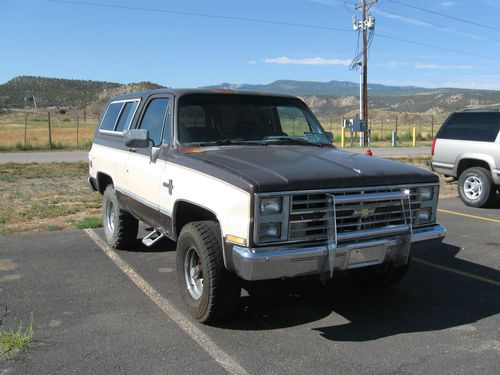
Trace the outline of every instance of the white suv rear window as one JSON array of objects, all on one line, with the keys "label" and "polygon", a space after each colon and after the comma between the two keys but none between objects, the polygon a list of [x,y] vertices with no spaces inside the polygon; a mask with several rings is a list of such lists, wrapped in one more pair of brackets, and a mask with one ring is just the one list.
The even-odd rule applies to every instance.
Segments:
[{"label": "white suv rear window", "polygon": [[123,100],[125,101],[112,102],[108,107],[101,122],[99,129],[102,131],[110,132],[114,132],[121,133],[129,128],[139,103],[139,100]]}]

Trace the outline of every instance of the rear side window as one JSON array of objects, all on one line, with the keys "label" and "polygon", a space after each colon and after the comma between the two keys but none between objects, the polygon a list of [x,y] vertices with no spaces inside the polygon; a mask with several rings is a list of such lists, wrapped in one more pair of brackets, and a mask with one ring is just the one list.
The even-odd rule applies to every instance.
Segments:
[{"label": "rear side window", "polygon": [[117,103],[112,103],[109,105],[101,122],[100,129],[100,130],[113,131],[114,131],[117,119],[123,105],[123,102],[115,102]]},{"label": "rear side window", "polygon": [[109,105],[101,122],[100,130],[115,132],[122,132],[128,129],[132,120],[139,103],[139,100],[129,100],[125,101],[113,102]]},{"label": "rear side window", "polygon": [[123,107],[116,127],[115,131],[119,132],[123,132],[123,131],[128,129],[132,120],[134,114],[139,102],[138,101],[134,101],[132,102],[126,102]]},{"label": "rear side window", "polygon": [[493,142],[495,141],[500,130],[500,113],[489,113],[466,112],[453,114],[445,124],[438,134],[438,138],[446,139],[461,140],[476,141]]}]

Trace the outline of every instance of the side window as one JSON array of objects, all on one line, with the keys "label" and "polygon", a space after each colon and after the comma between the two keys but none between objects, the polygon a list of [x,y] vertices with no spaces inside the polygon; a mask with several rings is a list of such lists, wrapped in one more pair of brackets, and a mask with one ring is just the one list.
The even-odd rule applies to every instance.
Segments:
[{"label": "side window", "polygon": [[455,113],[449,120],[437,136],[444,139],[463,140],[475,141],[494,142],[500,130],[500,113],[475,113]]},{"label": "side window", "polygon": [[123,131],[128,129],[136,110],[139,102],[137,101],[128,101],[130,102],[125,102],[119,118],[118,121],[115,131],[119,132],[123,132]]},{"label": "side window", "polygon": [[108,107],[102,120],[100,126],[100,130],[113,131],[114,131],[115,125],[119,114],[123,105],[123,102],[119,102],[115,103],[111,103]]},{"label": "side window", "polygon": [[149,132],[149,136],[153,141],[155,146],[159,146],[162,140],[162,134],[163,126],[165,122],[169,100],[168,98],[158,98],[150,101],[147,107],[139,127],[141,129],[147,129]]}]

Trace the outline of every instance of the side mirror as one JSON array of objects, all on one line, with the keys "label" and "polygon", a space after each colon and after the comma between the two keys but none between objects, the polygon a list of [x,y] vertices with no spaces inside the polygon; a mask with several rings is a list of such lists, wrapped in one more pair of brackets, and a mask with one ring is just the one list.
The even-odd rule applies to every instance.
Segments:
[{"label": "side mirror", "polygon": [[127,147],[134,148],[145,148],[149,147],[150,143],[149,132],[147,129],[131,129],[124,133],[124,142]]},{"label": "side mirror", "polygon": [[329,143],[332,143],[333,141],[333,133],[331,132],[325,132],[325,134]]}]

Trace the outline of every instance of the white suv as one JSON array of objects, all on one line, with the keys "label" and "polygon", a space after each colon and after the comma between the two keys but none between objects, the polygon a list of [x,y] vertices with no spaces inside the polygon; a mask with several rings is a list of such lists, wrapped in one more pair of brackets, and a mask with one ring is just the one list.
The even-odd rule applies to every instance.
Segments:
[{"label": "white suv", "polygon": [[495,198],[496,192],[500,185],[500,112],[495,110],[473,110],[454,113],[448,117],[437,134],[432,146],[432,169],[447,176],[458,178],[458,189],[459,195],[464,204],[474,207],[482,207],[491,203]]}]

